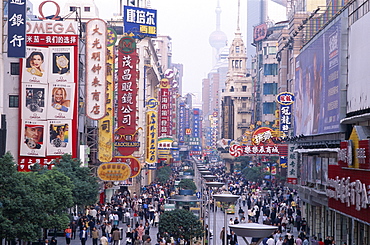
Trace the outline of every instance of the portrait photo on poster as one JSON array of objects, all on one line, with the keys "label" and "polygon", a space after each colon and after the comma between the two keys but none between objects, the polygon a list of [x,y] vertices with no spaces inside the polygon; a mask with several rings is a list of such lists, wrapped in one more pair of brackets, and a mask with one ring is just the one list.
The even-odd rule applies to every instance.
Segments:
[{"label": "portrait photo on poster", "polygon": [[71,154],[72,149],[71,134],[71,120],[61,120],[55,121],[51,120],[53,121],[48,121],[48,126],[49,132],[48,139],[47,154],[50,155],[56,155]]},{"label": "portrait photo on poster", "polygon": [[22,83],[22,118],[30,120],[46,120],[46,116],[47,96],[48,86],[43,84],[38,84]]},{"label": "portrait photo on poster", "polygon": [[39,83],[47,84],[48,80],[48,65],[49,53],[48,48],[36,47],[26,47],[26,58],[23,59],[22,64],[22,82]]},{"label": "portrait photo on poster", "polygon": [[49,82],[53,83],[56,82],[66,82],[73,83],[74,81],[74,62],[73,47],[50,47],[49,50],[50,59],[51,59],[50,65]]},{"label": "portrait photo on poster", "polygon": [[49,85],[49,98],[48,115],[48,119],[72,119],[73,114],[73,110],[75,90],[75,84],[71,83],[54,83]]},{"label": "portrait photo on poster", "polygon": [[45,137],[46,121],[32,121],[24,120],[23,122],[22,120],[21,137],[22,137],[20,145],[20,155],[25,156],[45,156],[45,141],[44,143]]}]

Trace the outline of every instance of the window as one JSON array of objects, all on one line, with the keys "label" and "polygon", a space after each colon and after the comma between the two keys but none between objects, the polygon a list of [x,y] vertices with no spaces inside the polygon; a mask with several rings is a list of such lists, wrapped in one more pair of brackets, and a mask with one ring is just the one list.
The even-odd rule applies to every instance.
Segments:
[{"label": "window", "polygon": [[242,103],[242,108],[246,108],[246,103]]},{"label": "window", "polygon": [[234,87],[232,85],[229,91],[230,92],[234,92]]},{"label": "window", "polygon": [[70,6],[70,11],[76,11],[77,9],[77,7],[75,6]]},{"label": "window", "polygon": [[268,47],[263,47],[263,55],[268,55],[267,50]]},{"label": "window", "polygon": [[90,12],[90,7],[84,7],[84,11],[86,12]]},{"label": "window", "polygon": [[19,75],[19,70],[20,66],[19,63],[11,63],[10,65],[11,75]]},{"label": "window", "polygon": [[268,49],[268,54],[271,55],[275,55],[276,54],[276,50],[277,50],[276,46],[269,46]]},{"label": "window", "polygon": [[273,94],[271,95],[276,95],[277,93],[277,83],[264,83],[263,86],[263,94],[266,95]]},{"label": "window", "polygon": [[242,92],[246,92],[247,90],[247,86],[242,86]]},{"label": "window", "polygon": [[235,48],[236,53],[240,53],[240,48],[241,47],[237,46]]},{"label": "window", "polygon": [[263,114],[274,114],[276,108],[275,103],[276,102],[264,102],[263,105]]},{"label": "window", "polygon": [[19,96],[17,95],[9,95],[9,108],[18,108],[19,104]]},{"label": "window", "polygon": [[265,76],[270,75],[278,75],[278,64],[264,64],[264,74]]}]

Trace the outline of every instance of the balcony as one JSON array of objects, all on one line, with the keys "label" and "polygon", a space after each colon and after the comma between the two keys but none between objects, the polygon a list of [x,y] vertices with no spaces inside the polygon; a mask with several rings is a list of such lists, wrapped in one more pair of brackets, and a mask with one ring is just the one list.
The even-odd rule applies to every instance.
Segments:
[{"label": "balcony", "polygon": [[249,126],[249,124],[247,123],[238,123],[237,126],[238,124],[238,128],[248,128]]},{"label": "balcony", "polygon": [[239,113],[251,113],[251,110],[247,108],[241,108],[243,107],[237,109],[238,114]]}]

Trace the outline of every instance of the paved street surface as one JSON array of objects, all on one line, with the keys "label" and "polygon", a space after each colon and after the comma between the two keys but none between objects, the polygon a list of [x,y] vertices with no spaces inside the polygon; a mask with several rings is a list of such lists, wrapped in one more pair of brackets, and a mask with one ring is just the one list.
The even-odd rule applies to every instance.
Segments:
[{"label": "paved street surface", "polygon": [[[210,241],[210,245],[214,245],[213,239],[216,239],[216,245],[222,244],[222,241],[220,239],[220,232],[224,224],[224,213],[218,207],[216,214],[216,233],[213,232],[213,224],[214,214],[215,213],[211,212],[210,217],[210,229],[214,235]],[[152,245],[155,245],[157,240],[156,236],[158,232],[158,228],[152,226],[150,230],[150,235],[152,239]],[[120,222],[119,226],[123,231],[124,236],[119,245],[126,245],[125,232],[126,228],[126,224]],[[235,206],[236,214],[227,214],[227,224],[229,224],[229,219],[231,218],[235,219],[235,217],[239,217],[237,213],[239,208],[239,204]],[[66,241],[64,237],[57,237],[58,245],[66,245]],[[79,238],[71,241],[71,245],[81,245]],[[238,237],[238,245],[247,245],[244,240],[240,237]],[[295,227],[292,234],[296,239],[298,235]],[[91,245],[93,239],[89,238],[86,243],[86,245]],[[262,216],[261,214],[259,223],[262,224]],[[241,207],[246,211],[247,211],[247,207]],[[208,224],[208,218],[205,219],[206,224]],[[283,236],[287,233],[283,232]],[[98,241],[98,245],[101,243]],[[51,236],[48,240],[50,241]],[[247,240],[250,242],[250,239]]]}]

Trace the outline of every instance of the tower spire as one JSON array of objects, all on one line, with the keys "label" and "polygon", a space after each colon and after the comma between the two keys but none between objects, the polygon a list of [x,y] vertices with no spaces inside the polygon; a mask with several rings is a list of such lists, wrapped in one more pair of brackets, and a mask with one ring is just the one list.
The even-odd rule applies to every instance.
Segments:
[{"label": "tower spire", "polygon": [[237,24],[237,32],[240,32],[240,25],[239,27],[240,21],[240,0],[238,0],[238,9]]},{"label": "tower spire", "polygon": [[217,2],[217,6],[215,11],[216,13],[216,31],[220,31],[220,23],[221,13],[221,9],[219,0]]}]

